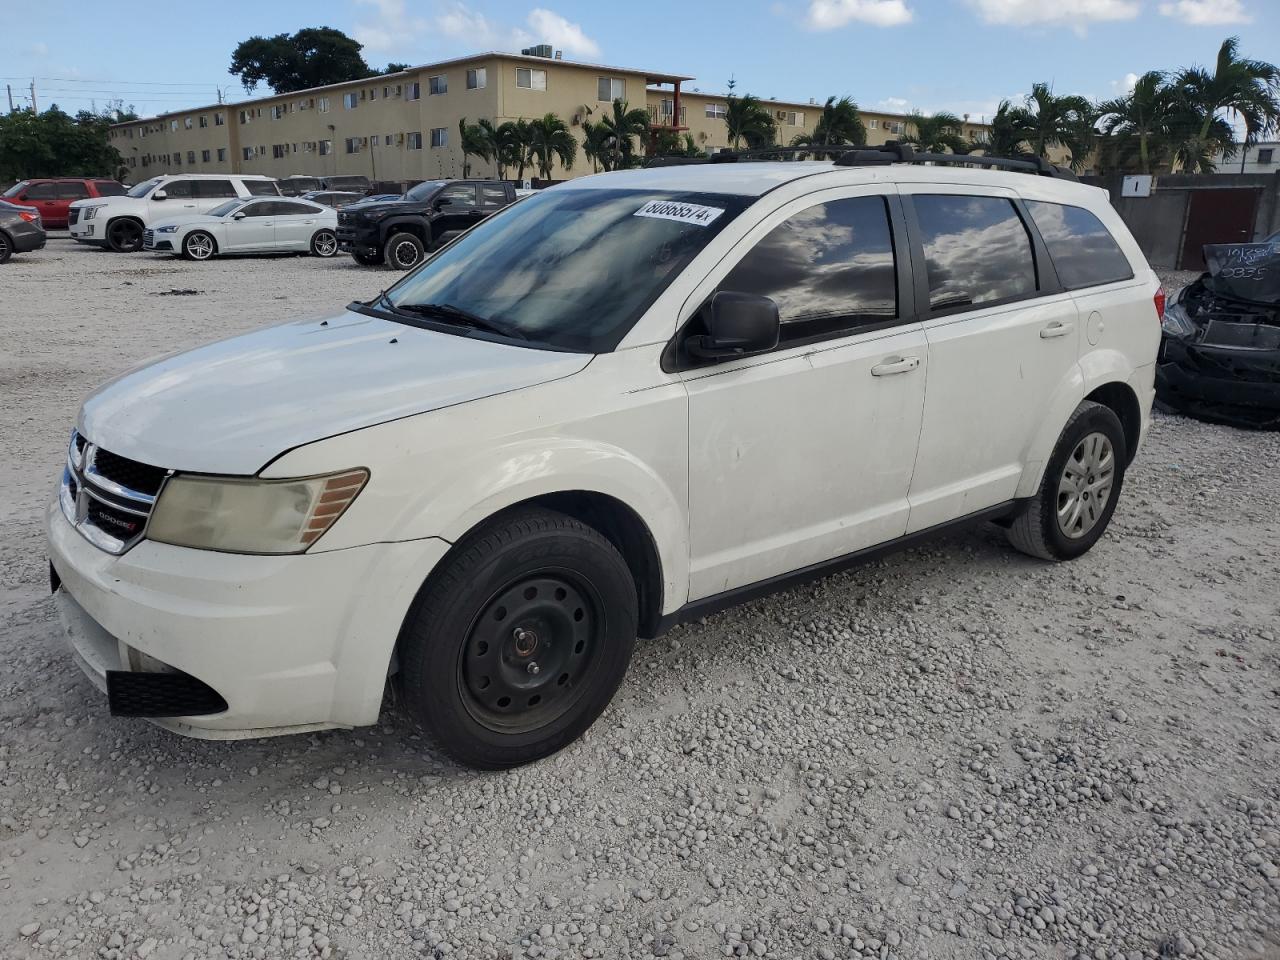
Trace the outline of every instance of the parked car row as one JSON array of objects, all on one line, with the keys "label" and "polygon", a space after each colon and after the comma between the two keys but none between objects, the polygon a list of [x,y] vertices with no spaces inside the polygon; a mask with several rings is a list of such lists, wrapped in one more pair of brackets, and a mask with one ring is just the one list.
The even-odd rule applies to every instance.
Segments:
[{"label": "parked car row", "polygon": [[70,207],[79,200],[121,195],[128,189],[117,181],[104,178],[36,178],[20,181],[1,194],[0,198],[11,203],[37,208],[46,228],[66,228]]}]

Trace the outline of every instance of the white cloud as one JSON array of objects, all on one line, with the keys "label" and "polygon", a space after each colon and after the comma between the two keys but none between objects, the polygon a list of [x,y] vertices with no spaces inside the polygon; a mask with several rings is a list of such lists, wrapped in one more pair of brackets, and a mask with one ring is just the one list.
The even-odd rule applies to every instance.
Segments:
[{"label": "white cloud", "polygon": [[1128,94],[1133,91],[1139,78],[1137,74],[1133,72],[1128,72],[1119,80],[1110,81],[1110,85],[1114,93],[1121,94]]},{"label": "white cloud", "polygon": [[1135,19],[1141,10],[1137,0],[969,0],[984,21],[994,24],[1023,26],[1036,25],[1065,25],[1081,33],[1089,22],[1126,20]]},{"label": "white cloud", "polygon": [[807,17],[807,25],[814,30],[829,30],[841,28],[855,21],[881,27],[897,26],[910,22],[914,15],[904,0],[811,0]]},{"label": "white cloud", "polygon": [[1241,0],[1176,0],[1159,4],[1159,10],[1162,15],[1178,19],[1189,25],[1198,26],[1237,24],[1250,23],[1252,18],[1245,9]]},{"label": "white cloud", "polygon": [[586,34],[582,26],[551,10],[539,7],[530,11],[523,26],[494,21],[459,0],[446,0],[429,5],[429,16],[410,15],[406,0],[355,0],[359,5],[375,8],[376,17],[356,25],[353,36],[369,50],[378,52],[399,51],[405,53],[433,40],[442,39],[464,46],[467,53],[488,50],[515,51],[535,43],[545,42],[574,56],[600,57],[600,45]]},{"label": "white cloud", "polygon": [[887,97],[877,102],[873,110],[892,113],[908,113],[911,109],[911,101],[900,97]]}]

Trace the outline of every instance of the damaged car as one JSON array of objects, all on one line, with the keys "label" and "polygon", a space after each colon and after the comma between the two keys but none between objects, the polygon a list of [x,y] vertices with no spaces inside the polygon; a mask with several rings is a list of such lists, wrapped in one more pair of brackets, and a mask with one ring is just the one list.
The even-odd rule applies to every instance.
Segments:
[{"label": "damaged car", "polygon": [[1203,248],[1208,271],[1181,291],[1164,311],[1162,343],[1156,373],[1157,400],[1170,410],[1208,421],[1250,428],[1280,429],[1280,244],[1269,242],[1242,244],[1210,244]]}]

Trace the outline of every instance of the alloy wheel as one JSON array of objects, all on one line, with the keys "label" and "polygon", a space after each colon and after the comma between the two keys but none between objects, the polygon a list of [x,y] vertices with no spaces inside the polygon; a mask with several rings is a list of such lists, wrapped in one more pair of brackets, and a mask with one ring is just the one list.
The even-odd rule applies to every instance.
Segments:
[{"label": "alloy wheel", "polygon": [[313,242],[314,252],[321,257],[330,257],[336,254],[338,242],[336,236],[332,233],[327,231],[323,231],[317,234]]},{"label": "alloy wheel", "polygon": [[1091,432],[1082,438],[1067,459],[1060,476],[1056,506],[1057,521],[1062,534],[1071,539],[1079,539],[1089,533],[1096,525],[1103,514],[1114,484],[1116,463],[1112,443],[1106,435],[1100,432]]},{"label": "alloy wheel", "polygon": [[212,238],[204,234],[193,234],[186,239],[185,248],[188,254],[195,260],[205,260],[213,255],[214,249]]},{"label": "alloy wheel", "polygon": [[407,269],[415,265],[418,259],[418,252],[416,247],[412,242],[404,241],[397,243],[393,249],[393,257],[396,265],[403,269]]}]

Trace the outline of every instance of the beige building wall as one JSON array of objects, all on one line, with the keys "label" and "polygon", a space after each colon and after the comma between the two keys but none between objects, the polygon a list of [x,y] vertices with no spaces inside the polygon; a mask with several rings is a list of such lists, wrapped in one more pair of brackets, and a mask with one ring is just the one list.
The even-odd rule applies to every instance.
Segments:
[{"label": "beige building wall", "polygon": [[[125,159],[128,178],[134,183],[162,173],[252,173],[276,177],[357,174],[380,180],[463,177],[464,159],[460,148],[459,121],[534,119],[551,112],[564,120],[579,143],[578,156],[568,171],[556,164],[553,180],[593,173],[582,147],[582,123],[611,111],[612,98],[601,99],[601,80],[632,107],[648,107],[656,125],[669,124],[674,82],[693,79],[647,71],[512,54],[490,53],[415,68],[395,74],[240,102],[206,106],[112,126],[111,141]],[[712,150],[728,147],[724,95],[682,91],[682,122],[701,149]],[[789,144],[797,134],[812,133],[821,115],[823,102],[764,101],[778,124],[778,143]],[[872,145],[902,136],[908,118],[900,114],[861,111]],[[495,164],[471,157],[471,176],[497,176]],[[967,121],[960,132],[967,139],[986,128]],[[526,177],[538,176],[536,169],[526,169]]]}]

